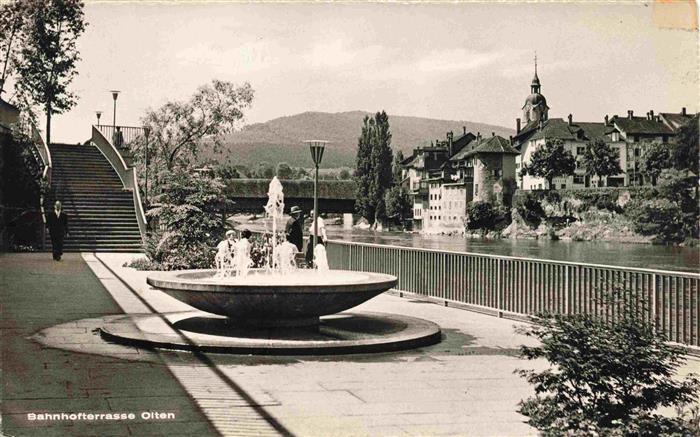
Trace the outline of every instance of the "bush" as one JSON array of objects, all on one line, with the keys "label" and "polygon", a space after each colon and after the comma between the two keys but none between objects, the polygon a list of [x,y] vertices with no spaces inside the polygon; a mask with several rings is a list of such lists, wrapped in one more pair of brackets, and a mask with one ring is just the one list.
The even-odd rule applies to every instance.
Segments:
[{"label": "bush", "polygon": [[150,219],[158,223],[160,229],[148,237],[144,245],[144,251],[149,259],[158,270],[171,270],[201,268],[211,268],[214,264],[215,246],[223,238],[225,230],[219,212],[224,204],[224,186],[220,180],[206,175],[195,175],[185,172],[163,174],[162,185],[162,193],[155,197],[147,214]]},{"label": "bush", "polygon": [[667,199],[661,198],[655,200],[633,199],[625,206],[625,215],[632,223],[634,231],[644,235],[656,235],[665,240],[670,241],[683,241],[686,237],[686,228],[684,220],[684,216],[678,204]]},{"label": "bush", "polygon": [[466,224],[468,229],[488,229],[492,227],[497,216],[497,212],[489,202],[470,202],[466,209]]},{"label": "bush", "polygon": [[620,213],[624,212],[618,204],[618,199],[620,195],[620,191],[606,190],[580,190],[580,193],[575,194],[576,198],[582,202],[576,212],[584,212],[593,207],[597,208],[599,210],[606,210],[611,212]]},{"label": "bush", "polygon": [[681,171],[673,169],[667,169],[662,172],[658,181],[658,195],[666,199],[676,202],[684,213],[697,213],[698,205],[698,201],[694,197],[695,191],[698,181],[698,177],[693,174],[686,171]]},{"label": "bush", "polygon": [[154,262],[147,258],[138,258],[124,264],[123,267],[129,267],[133,268],[137,270],[159,270],[160,265]]},{"label": "bush", "polygon": [[667,344],[665,336],[655,331],[654,326],[646,321],[647,309],[643,303],[635,305],[636,297],[623,290],[616,290],[607,296],[599,314],[606,314],[609,306],[620,310],[620,317],[614,322],[605,321],[603,316],[588,314],[560,315],[541,313],[534,319],[535,325],[525,329],[524,334],[537,338],[542,346],[521,347],[521,357],[530,360],[544,358],[553,366],[541,372],[522,370],[516,371],[534,385],[536,395],[520,402],[519,412],[528,417],[528,423],[547,435],[636,435],[645,436],[668,435],[696,435],[697,426],[685,416],[670,418],[654,413],[658,408],[671,406],[682,407],[696,401],[700,383],[693,375],[680,382],[672,378],[684,360],[681,349]]},{"label": "bush", "polygon": [[514,207],[518,213],[526,222],[534,227],[538,226],[546,215],[541,203],[536,198],[537,194],[533,192],[527,192],[523,195],[516,196]]}]

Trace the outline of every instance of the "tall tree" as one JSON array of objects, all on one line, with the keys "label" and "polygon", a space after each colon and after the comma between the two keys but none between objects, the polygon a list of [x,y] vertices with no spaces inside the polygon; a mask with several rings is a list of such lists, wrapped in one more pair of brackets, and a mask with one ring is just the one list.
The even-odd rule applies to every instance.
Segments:
[{"label": "tall tree", "polygon": [[392,169],[394,182],[395,185],[400,185],[402,180],[402,167],[401,163],[404,159],[403,151],[399,150],[394,156],[394,160]]},{"label": "tall tree", "polygon": [[[179,167],[185,169],[196,163],[197,156],[206,147],[220,151],[225,135],[240,126],[244,117],[243,111],[251,106],[254,92],[249,83],[238,86],[226,81],[213,80],[212,83],[200,87],[188,101],[170,101],[155,110],[148,110],[142,121],[143,126],[150,130],[149,155],[154,158],[156,165],[169,171]],[[140,142],[133,143],[136,159],[142,159],[144,143]]]},{"label": "tall tree", "polygon": [[663,170],[671,167],[671,155],[669,149],[666,145],[659,143],[654,143],[642,146],[643,153],[641,163],[641,172],[651,180],[652,185],[656,185],[657,180]]},{"label": "tall tree", "polygon": [[369,189],[369,197],[374,207],[374,224],[386,218],[385,192],[393,185],[393,174],[392,169],[393,153],[391,147],[391,141],[392,135],[390,131],[389,120],[388,116],[385,111],[375,113],[375,129],[373,135],[371,158],[372,172],[373,174]]},{"label": "tall tree", "polygon": [[538,148],[531,156],[530,162],[524,165],[521,171],[521,175],[529,175],[535,177],[541,177],[546,180],[549,189],[553,188],[552,184],[554,177],[566,176],[573,175],[575,168],[575,159],[571,153],[565,149],[562,141],[557,138],[552,140],[547,140],[544,146]]},{"label": "tall tree", "polygon": [[46,143],[51,144],[51,115],[63,113],[73,107],[77,100],[77,96],[67,88],[77,74],[76,65],[80,58],[76,43],[86,26],[83,11],[83,2],[79,0],[23,0],[21,10],[25,17],[24,24],[16,35],[21,47],[15,61],[17,78],[15,85],[20,94],[24,95],[26,100],[42,107],[46,117]]},{"label": "tall tree", "polygon": [[363,217],[370,222],[374,219],[374,211],[368,197],[372,175],[372,165],[371,161],[372,147],[372,140],[374,128],[374,120],[368,116],[364,116],[361,133],[358,139],[358,145],[354,177],[356,184],[356,190],[355,194],[356,202],[355,207],[357,212]]},{"label": "tall tree", "polygon": [[602,183],[602,178],[623,173],[619,163],[619,155],[604,141],[599,139],[588,143],[582,159],[583,165],[588,176],[597,176],[599,179],[599,183]]}]

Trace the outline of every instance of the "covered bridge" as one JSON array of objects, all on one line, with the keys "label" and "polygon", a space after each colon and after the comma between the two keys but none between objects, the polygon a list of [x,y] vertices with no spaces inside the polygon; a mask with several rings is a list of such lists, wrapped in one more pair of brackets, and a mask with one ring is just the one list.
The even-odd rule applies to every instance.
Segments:
[{"label": "covered bridge", "polygon": [[[235,203],[231,212],[252,212],[261,213],[268,199],[267,195],[270,179],[231,179],[228,183],[226,189],[226,196]],[[319,209],[320,213],[353,213],[355,202],[355,181],[320,180],[318,189]],[[285,203],[285,213],[294,205],[301,207],[307,213],[313,209],[313,181],[307,180],[282,180]]]}]

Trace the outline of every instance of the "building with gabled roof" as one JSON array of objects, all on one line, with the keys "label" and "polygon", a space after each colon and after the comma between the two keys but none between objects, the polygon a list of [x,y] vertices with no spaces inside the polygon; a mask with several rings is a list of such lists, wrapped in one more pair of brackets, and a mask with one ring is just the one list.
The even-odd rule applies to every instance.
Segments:
[{"label": "building with gabled roof", "polygon": [[622,168],[626,171],[628,184],[635,186],[643,185],[648,182],[641,170],[642,162],[646,148],[652,143],[675,144],[679,129],[693,118],[694,114],[687,113],[686,108],[682,108],[681,113],[663,113],[656,115],[653,110],[646,113],[643,117],[634,115],[633,110],[628,110],[627,117],[614,116],[609,120],[619,132],[619,136],[626,144],[626,165]]},{"label": "building with gabled roof", "polygon": [[[626,155],[625,143],[619,137],[619,132],[612,124],[603,122],[575,122],[571,113],[566,120],[559,118],[552,118],[540,123],[536,129],[531,129],[525,132],[518,132],[514,138],[516,150],[521,153],[516,159],[516,170],[519,174],[524,164],[530,162],[532,154],[540,147],[544,146],[547,141],[557,139],[562,141],[565,149],[573,155],[577,162],[576,168],[572,176],[554,178],[552,188],[558,189],[565,188],[584,188],[594,186],[621,186],[626,184],[626,176],[623,174],[602,178],[586,176],[585,171],[581,162],[588,143],[598,140],[604,140],[618,155],[621,168],[625,169]],[[522,176],[518,175],[518,187],[525,190],[547,189],[545,179],[528,175]]]},{"label": "building with gabled roof", "polygon": [[434,177],[426,180],[427,198],[423,205],[423,229],[444,231],[464,229],[467,205],[473,201],[484,201],[496,204],[510,204],[515,188],[515,157],[520,153],[513,148],[509,140],[493,134],[489,137],[482,137],[479,133],[476,138],[448,159],[443,166],[441,177]]},{"label": "building with gabled roof", "polygon": [[691,121],[695,114],[689,114],[684,106],[680,113],[660,113],[659,116],[660,120],[668,126],[676,133],[682,126]]},{"label": "building with gabled roof", "polygon": [[430,203],[433,202],[433,208],[439,196],[429,191],[433,188],[441,186],[443,182],[449,181],[449,171],[445,172],[445,166],[452,156],[459,153],[468,148],[470,143],[477,137],[463,127],[462,134],[456,137],[452,131],[446,133],[445,140],[437,139],[428,146],[414,148],[411,155],[401,162],[402,170],[402,184],[409,191],[413,206],[413,225],[415,229],[424,229],[425,223],[438,215],[431,212]]},{"label": "building with gabled roof", "polygon": [[516,186],[515,159],[520,153],[513,148],[509,140],[499,136],[493,135],[478,142],[472,150],[465,154],[468,163],[473,169],[473,201],[482,201],[501,204],[510,205]]}]

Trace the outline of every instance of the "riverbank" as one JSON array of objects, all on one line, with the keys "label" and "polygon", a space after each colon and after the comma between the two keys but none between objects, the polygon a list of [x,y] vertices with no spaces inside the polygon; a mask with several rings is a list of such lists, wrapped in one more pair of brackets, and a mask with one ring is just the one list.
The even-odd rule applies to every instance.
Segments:
[{"label": "riverbank", "polygon": [[[700,250],[696,247],[667,246],[621,242],[611,242],[596,240],[586,241],[541,239],[479,238],[451,235],[430,235],[413,232],[364,230],[339,226],[327,226],[329,238],[338,240],[459,252],[481,253],[508,256],[599,264],[675,271],[700,272]],[[262,232],[266,230],[264,224],[259,218],[251,221],[246,219],[251,216],[234,216],[236,228]]]}]

